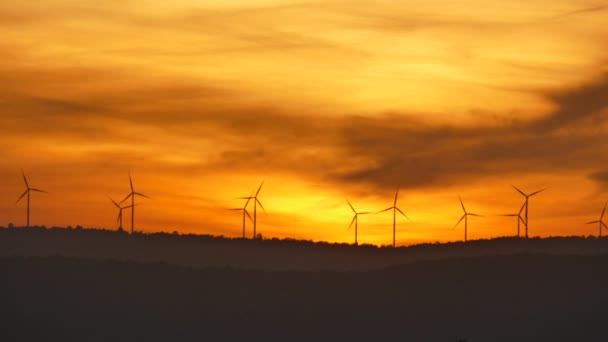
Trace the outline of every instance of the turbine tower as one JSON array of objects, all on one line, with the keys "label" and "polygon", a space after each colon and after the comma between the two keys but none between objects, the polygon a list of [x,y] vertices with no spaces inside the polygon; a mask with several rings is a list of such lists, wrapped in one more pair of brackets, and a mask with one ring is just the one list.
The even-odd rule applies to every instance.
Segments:
[{"label": "turbine tower", "polygon": [[529,222],[529,199],[534,196],[546,190],[547,188],[542,189],[538,191],[528,194],[525,193],[513,185],[512,185],[514,189],[520,193],[521,195],[525,197],[525,204],[524,202],[525,210],[525,228],[526,228],[525,232],[525,236],[526,240],[528,238]]},{"label": "turbine tower", "polygon": [[26,188],[25,192],[20,196],[16,202],[17,203],[19,203],[22,198],[27,195],[27,221],[26,227],[29,228],[30,226],[30,194],[33,190],[33,192],[48,193],[47,191],[34,188],[31,188],[23,170],[24,169],[21,169]]},{"label": "turbine tower", "polygon": [[465,223],[464,241],[467,242],[468,226],[468,217],[471,216],[481,217],[483,216],[473,213],[468,213],[466,209],[462,200],[459,195],[459,198],[464,214],[458,222],[454,227],[455,229],[464,219]]},{"label": "turbine tower", "polygon": [[393,212],[393,248],[397,247],[396,246],[396,217],[397,212],[398,212],[406,218],[410,219],[409,218],[402,210],[397,207],[397,203],[399,194],[399,188],[397,188],[396,194],[394,200],[393,206],[385,209],[377,213],[381,213],[386,212],[392,210]]},{"label": "turbine tower", "polygon": [[259,195],[263,186],[265,182],[265,180],[264,179],[255,194],[248,197],[243,197],[239,199],[244,199],[248,200],[247,205],[249,202],[249,200],[253,200],[254,205],[253,222],[254,227],[253,230],[253,239],[256,239],[257,229],[257,206],[259,205],[264,212],[266,214],[267,214],[262,204],[259,200]]},{"label": "turbine tower", "polygon": [[602,236],[602,228],[607,229],[608,229],[608,226],[604,223],[603,218],[605,214],[608,204],[608,202],[607,201],[600,216],[599,220],[586,223],[589,224],[599,224],[599,238],[603,237]]},{"label": "turbine tower", "polygon": [[251,216],[247,210],[247,207],[249,203],[253,197],[253,192],[248,198],[247,196],[247,200],[245,204],[242,208],[234,208],[228,209],[226,210],[237,211],[242,211],[242,230],[243,228],[242,234],[243,240],[246,236],[246,218],[248,217],[251,222],[255,222],[254,221]]},{"label": "turbine tower", "polygon": [[521,223],[523,223],[525,224],[524,218],[522,217],[522,213],[525,207],[525,203],[524,203],[517,214],[509,214],[501,215],[499,216],[508,217],[516,217],[518,218],[517,225],[517,236],[519,239],[520,235],[520,231]]},{"label": "turbine tower", "polygon": [[355,245],[358,245],[358,219],[359,215],[371,214],[369,213],[371,212],[357,212],[349,200],[347,198],[347,202],[352,210],[354,214],[353,220],[351,222],[348,229],[349,231],[353,225],[354,223],[355,227]]},{"label": "turbine tower", "polygon": [[138,196],[150,199],[151,198],[141,193],[135,191],[134,188],[131,175],[129,171],[129,178],[131,193],[124,198],[120,203],[121,204],[131,198],[131,206],[130,204],[131,212],[131,234],[135,233],[134,232],[134,215],[135,201],[135,197]]},{"label": "turbine tower", "polygon": [[131,205],[123,207],[115,201],[110,197],[108,195],[108,197],[111,201],[119,210],[118,218],[117,219],[117,223],[119,223],[118,231],[123,231],[123,210],[126,209],[131,208]]}]

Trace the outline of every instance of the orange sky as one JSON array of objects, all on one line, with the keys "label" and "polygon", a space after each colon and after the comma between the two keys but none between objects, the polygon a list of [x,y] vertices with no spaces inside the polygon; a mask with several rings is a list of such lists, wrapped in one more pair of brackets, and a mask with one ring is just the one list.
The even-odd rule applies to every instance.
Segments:
[{"label": "orange sky", "polygon": [[[398,219],[398,244],[462,239],[462,228],[451,229],[462,214],[458,194],[471,211],[487,216],[469,220],[470,239],[515,234],[516,220],[493,215],[517,211],[523,200],[511,187],[512,183],[529,192],[548,186],[549,190],[531,200],[531,236],[597,234],[597,227],[583,224],[597,218],[608,195],[608,49],[608,1],[496,1],[347,1],[299,2],[286,0],[214,1],[109,0],[97,3],[80,0],[42,0],[0,3],[0,189],[0,225],[25,225],[25,203],[14,204],[24,188],[19,169],[24,168],[32,186],[48,190],[50,194],[33,194],[31,224],[115,228],[116,211],[105,194],[121,200],[128,192],[128,170],[132,172],[136,189],[153,198],[140,200],[136,215],[136,227],[145,231],[174,231],[240,236],[240,214],[224,209],[234,207],[266,178],[260,198],[269,214],[259,216],[259,230],[264,236],[352,242],[355,234],[347,229],[352,217],[345,196],[361,211],[375,211],[390,207],[396,186],[402,187],[399,205],[412,220]],[[383,244],[392,243],[392,215],[361,216],[359,242]]]}]

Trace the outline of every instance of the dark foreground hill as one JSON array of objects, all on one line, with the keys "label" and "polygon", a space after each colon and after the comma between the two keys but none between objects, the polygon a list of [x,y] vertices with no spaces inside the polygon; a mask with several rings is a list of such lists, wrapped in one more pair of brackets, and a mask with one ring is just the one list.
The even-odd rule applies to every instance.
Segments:
[{"label": "dark foreground hill", "polygon": [[568,255],[585,255],[608,254],[608,238],[561,237],[540,239],[527,239],[508,238],[439,244],[426,244],[393,249],[366,245],[362,246],[290,240],[252,240],[194,235],[180,235],[163,233],[130,235],[111,231],[82,229],[0,228],[0,256],[59,256],[105,260],[130,261],[148,263],[164,263],[202,269],[210,267],[230,267],[242,269],[275,270],[312,270],[358,271],[379,269],[418,261],[491,255],[513,255],[534,253]]},{"label": "dark foreground hill", "polygon": [[579,256],[524,254],[504,256],[489,256],[413,262],[406,265],[379,270],[355,272],[319,271],[252,271],[229,269],[196,269],[169,265],[58,257],[0,257],[0,341],[335,341],[457,341],[463,338],[470,342],[485,341],[608,341],[608,255]]}]

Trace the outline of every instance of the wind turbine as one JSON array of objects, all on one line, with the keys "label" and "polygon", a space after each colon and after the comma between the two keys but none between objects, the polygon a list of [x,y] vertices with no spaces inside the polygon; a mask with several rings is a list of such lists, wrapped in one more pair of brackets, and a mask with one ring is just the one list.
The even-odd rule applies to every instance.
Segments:
[{"label": "wind turbine", "polygon": [[468,224],[468,217],[471,216],[481,217],[483,216],[473,213],[468,213],[466,209],[462,200],[460,196],[459,197],[459,198],[464,214],[458,222],[454,227],[455,229],[464,219],[465,223],[465,228],[464,241],[467,242]]},{"label": "wind turbine", "polygon": [[607,208],[608,202],[606,202],[606,203],[601,214],[600,219],[596,221],[589,222],[586,224],[599,224],[599,236],[601,239],[602,235],[602,228],[607,229],[608,229],[608,226],[603,222],[603,218],[605,214]]},{"label": "wind turbine", "polygon": [[119,210],[117,221],[119,223],[119,227],[118,229],[119,231],[123,231],[123,210],[126,209],[133,207],[131,206],[132,205],[123,207],[115,201],[110,197],[108,195],[108,197],[112,202]]},{"label": "wind turbine", "polygon": [[120,203],[121,204],[130,198],[131,198],[131,233],[132,235],[134,232],[134,218],[135,198],[137,196],[139,196],[150,199],[151,198],[141,193],[135,191],[134,188],[131,175],[129,171],[129,177],[131,193],[124,198]]},{"label": "wind turbine", "polygon": [[517,214],[509,214],[501,215],[499,216],[508,217],[516,217],[518,218],[517,227],[517,236],[519,239],[520,235],[520,229],[522,221],[525,224],[524,218],[522,217],[522,213],[525,207],[525,203],[524,203]]},{"label": "wind turbine", "polygon": [[354,208],[350,201],[347,198],[347,202],[352,210],[354,214],[353,220],[352,220],[350,225],[349,226],[348,230],[350,230],[353,224],[355,224],[355,245],[358,245],[358,219],[359,215],[371,214],[369,213],[371,212],[357,212]]},{"label": "wind turbine", "polygon": [[237,211],[242,211],[242,215],[243,215],[242,219],[243,231],[243,238],[247,237],[246,236],[246,218],[248,217],[251,222],[255,222],[254,221],[248,211],[247,212],[247,207],[249,203],[253,197],[253,192],[247,199],[247,200],[245,204],[242,208],[234,208],[228,209],[226,210]]},{"label": "wind turbine", "polygon": [[253,200],[254,206],[253,222],[254,226],[253,233],[253,239],[257,238],[256,237],[257,229],[257,204],[261,207],[265,214],[267,214],[261,202],[260,202],[258,197],[265,182],[265,180],[264,179],[255,194],[248,197],[243,197],[239,199],[246,199],[248,200],[247,205],[249,202],[249,200]]},{"label": "wind turbine", "polygon": [[32,191],[35,192],[48,193],[47,191],[34,188],[31,188],[26,177],[24,172],[23,169],[21,169],[26,188],[25,192],[20,196],[16,203],[19,203],[22,198],[27,195],[27,228],[31,227],[30,226],[30,194]]},{"label": "wind turbine", "polygon": [[397,207],[397,203],[399,194],[399,188],[398,188],[395,195],[394,202],[393,206],[378,212],[379,213],[387,212],[388,211],[393,210],[393,248],[397,247],[396,246],[396,215],[398,211],[401,214],[405,217],[409,219],[409,218],[402,210]]},{"label": "wind turbine", "polygon": [[528,194],[525,193],[513,185],[512,185],[514,189],[518,191],[521,195],[525,197],[525,204],[524,202],[525,209],[525,229],[526,227],[525,235],[526,239],[528,238],[529,220],[528,221],[529,215],[528,217],[529,211],[529,199],[534,196],[546,190],[547,188],[542,189],[538,191]]}]

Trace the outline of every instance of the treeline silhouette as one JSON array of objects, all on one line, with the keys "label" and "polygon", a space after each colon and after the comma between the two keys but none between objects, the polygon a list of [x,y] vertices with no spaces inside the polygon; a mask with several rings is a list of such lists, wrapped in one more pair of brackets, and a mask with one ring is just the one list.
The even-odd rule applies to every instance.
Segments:
[{"label": "treeline silhouette", "polygon": [[[486,244],[491,242],[502,243],[509,241],[525,244],[531,241],[542,241],[546,244],[563,241],[596,241],[608,244],[608,237],[598,237],[593,235],[583,236],[567,236],[533,237],[527,240],[513,236],[496,237],[488,239],[471,240],[464,243],[463,241],[427,242],[404,246],[398,246],[394,248],[390,245],[361,244],[357,245],[345,242],[332,242],[296,239],[288,237],[282,238],[275,237],[265,238],[260,233],[257,240],[247,238],[205,234],[186,234],[175,231],[171,232],[162,231],[158,232],[143,232],[137,231],[132,234],[137,238],[172,240],[180,240],[225,242],[230,243],[239,242],[247,244],[277,244],[294,246],[299,245],[325,247],[342,247],[354,249],[392,250],[396,249],[407,250],[423,248],[430,246],[471,245],[482,243]],[[111,230],[100,228],[77,226],[59,227],[55,226],[51,227],[42,226],[22,227],[10,225],[8,227],[0,226],[0,233],[4,232],[34,234],[45,234],[49,232],[56,234],[70,234],[79,233],[94,236],[122,236],[130,239],[130,235],[127,231]]]},{"label": "treeline silhouette", "polygon": [[55,257],[0,257],[0,320],[3,324],[0,340],[7,341],[306,341],[459,341],[608,341],[605,319],[608,315],[608,275],[605,271],[608,255],[579,256],[526,254],[505,256],[490,256],[418,262],[379,270],[358,272],[302,271],[257,271],[218,267],[201,270],[161,264]]}]

